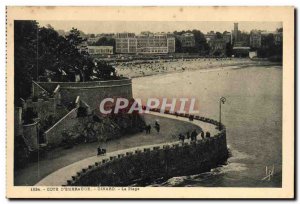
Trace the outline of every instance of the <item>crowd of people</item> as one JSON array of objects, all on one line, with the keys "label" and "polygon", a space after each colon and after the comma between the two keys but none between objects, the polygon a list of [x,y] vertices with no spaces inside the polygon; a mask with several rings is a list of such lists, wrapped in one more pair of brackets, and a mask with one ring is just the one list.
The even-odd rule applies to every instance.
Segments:
[{"label": "crowd of people", "polygon": [[189,70],[212,68],[218,67],[235,65],[248,62],[253,63],[250,59],[242,59],[222,58],[197,58],[187,59],[181,58],[183,59],[151,60],[125,62],[115,63],[114,65],[117,71],[118,75],[129,77],[135,77],[148,76],[163,73],[175,72]]},{"label": "crowd of people", "polygon": [[[179,142],[180,140],[183,144],[186,139],[192,141],[197,141],[197,137],[200,133],[200,135],[202,139],[211,137],[209,132],[204,133],[202,130],[199,134],[195,128],[192,132],[189,131],[185,133],[187,134],[180,133],[178,136]],[[158,134],[160,131],[160,125],[158,120],[156,120],[154,124],[154,128]],[[152,128],[150,124],[149,124],[145,126],[145,133],[147,134],[151,134],[151,128]],[[193,117],[190,117],[189,120],[193,121]]]},{"label": "crowd of people", "polygon": [[[196,129],[195,128],[192,132],[188,131],[187,130],[186,134],[180,133],[178,136],[179,141],[184,144],[185,140],[188,140],[192,142],[197,140],[198,135],[200,134],[200,135],[202,139],[209,138],[211,137],[209,132],[204,133],[202,130],[198,133]],[[159,134],[161,129],[161,124],[160,126],[159,120],[155,120],[155,122],[153,126],[157,134]],[[106,149],[99,146],[97,149],[97,155],[105,155],[106,153]],[[146,124],[144,128],[145,132],[145,134],[151,134],[151,130],[152,128],[151,124]],[[191,117],[188,119],[192,121],[195,118]]]},{"label": "crowd of people", "polygon": [[[186,139],[192,141],[197,141],[197,136],[199,135],[196,130],[194,130],[190,133],[189,131],[185,134],[180,133],[178,138],[180,142],[181,141],[183,144]],[[205,137],[208,138],[210,137],[210,132],[206,132],[206,134],[202,131],[201,130],[200,135],[203,140]]]}]

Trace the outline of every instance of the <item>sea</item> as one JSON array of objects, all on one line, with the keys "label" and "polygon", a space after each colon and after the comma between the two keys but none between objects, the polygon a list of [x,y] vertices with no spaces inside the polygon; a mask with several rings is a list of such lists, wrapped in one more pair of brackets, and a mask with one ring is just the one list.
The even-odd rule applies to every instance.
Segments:
[{"label": "sea", "polygon": [[[282,66],[240,66],[222,67],[172,73],[136,78],[133,79],[133,94],[135,98],[146,99],[150,97],[166,98],[191,97],[196,98],[196,102],[199,110],[199,115],[219,120],[219,101],[220,97],[226,97],[226,102],[222,106],[222,123],[224,123],[227,129],[227,143],[231,155],[226,164],[213,169],[209,172],[193,175],[188,175],[170,178],[166,180],[162,179],[153,182],[148,186],[188,187],[281,187],[282,183]],[[266,168],[275,170],[272,178],[263,180],[266,175]]]}]

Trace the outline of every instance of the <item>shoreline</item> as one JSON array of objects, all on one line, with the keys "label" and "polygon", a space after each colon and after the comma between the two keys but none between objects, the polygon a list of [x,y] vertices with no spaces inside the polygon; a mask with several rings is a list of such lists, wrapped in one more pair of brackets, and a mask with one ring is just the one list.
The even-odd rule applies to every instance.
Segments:
[{"label": "shoreline", "polygon": [[[117,73],[125,77],[128,77],[132,79],[145,77],[149,77],[157,75],[161,76],[166,74],[177,73],[182,73],[188,71],[197,71],[201,70],[205,71],[210,70],[216,70],[226,68],[232,68],[238,66],[240,66],[236,68],[247,68],[251,66],[259,66],[263,67],[272,66],[282,66],[282,62],[259,61],[255,61],[248,59],[218,60],[214,59],[206,60],[201,59],[195,62],[195,60],[191,60],[183,59],[185,60],[177,61],[155,62],[155,59],[152,63],[144,64],[131,64],[127,66],[122,65],[116,66]],[[146,73],[143,71],[149,69],[149,66],[151,70]],[[176,69],[172,66],[177,66]],[[210,64],[204,64],[208,62]],[[130,69],[128,66],[131,66]]]},{"label": "shoreline", "polygon": [[[239,65],[235,64],[237,65],[231,65],[219,67],[213,68],[209,67],[209,68],[196,69],[192,69],[181,71],[180,70],[176,71],[160,73],[156,74],[152,74],[141,76],[137,76],[129,77],[132,79],[138,79],[146,77],[162,76],[165,75],[177,73],[192,72],[200,71],[204,72],[213,71],[217,71],[221,69],[241,69],[248,68],[254,64],[244,65]],[[255,65],[256,66],[264,67],[273,66],[282,66],[281,64],[277,63],[278,64],[273,64]],[[236,67],[236,66],[240,66],[241,67]]]}]

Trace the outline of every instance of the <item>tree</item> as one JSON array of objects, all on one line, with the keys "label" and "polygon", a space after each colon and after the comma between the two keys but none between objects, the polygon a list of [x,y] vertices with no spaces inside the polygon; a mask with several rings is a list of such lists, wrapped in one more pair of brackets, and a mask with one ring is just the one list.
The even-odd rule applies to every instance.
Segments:
[{"label": "tree", "polygon": [[38,77],[37,66],[37,45],[38,27],[38,23],[35,21],[14,21],[14,33],[15,31],[14,40],[14,72],[15,78],[14,82],[15,88],[14,87],[15,92],[14,99],[16,107],[21,105],[20,98],[24,98],[25,99],[29,97],[31,93],[31,83],[32,79]]},{"label": "tree", "polygon": [[[82,81],[89,80],[95,66],[92,59],[86,51],[81,51],[78,49],[86,39],[83,39],[79,30],[73,28],[66,37],[61,36],[50,26],[39,28],[37,21],[15,21],[14,26],[15,35],[14,48],[15,54],[14,58],[15,76],[15,102],[16,106],[20,106],[21,104],[20,98],[27,99],[31,94],[32,80],[39,80],[40,76],[46,76],[55,81],[64,81],[66,80],[73,81],[75,77],[75,74],[80,74]],[[66,72],[68,79],[61,76]],[[51,75],[47,74],[45,73],[51,73]]]},{"label": "tree", "polygon": [[103,37],[101,38],[96,42],[92,45],[97,46],[113,46],[114,51],[115,53],[115,49],[116,45],[115,39],[111,38]]},{"label": "tree", "polygon": [[206,39],[204,35],[201,31],[197,30],[193,30],[192,33],[194,34],[195,40],[195,47],[198,53],[200,53],[205,54],[209,52],[209,47],[207,43]]},{"label": "tree", "polygon": [[184,48],[181,45],[181,43],[179,39],[177,37],[175,40],[175,51],[177,52],[181,52],[196,53],[205,54],[209,53],[209,48],[208,44],[204,35],[201,31],[197,30],[189,30],[185,31],[179,31],[181,32],[175,31],[172,33],[175,35],[181,35],[185,33],[191,33],[194,35],[195,41],[195,45],[194,47]]},{"label": "tree", "polygon": [[229,57],[233,55],[233,45],[230,43],[226,43],[226,56],[227,56]]},{"label": "tree", "polygon": [[181,41],[177,38],[175,38],[175,52],[180,52],[178,53],[182,52],[182,46]]},{"label": "tree", "polygon": [[271,34],[265,35],[267,36],[262,36],[262,47],[257,50],[258,52],[258,56],[261,57],[265,58],[278,57],[278,60],[282,60],[282,44],[275,44],[275,39],[274,35],[270,33]]},{"label": "tree", "polygon": [[112,79],[116,77],[116,73],[115,68],[103,61],[98,61],[100,62],[97,62],[96,70],[97,74],[97,77],[104,79]]},{"label": "tree", "polygon": [[74,28],[72,28],[69,33],[66,37],[66,38],[70,45],[75,46],[73,47],[78,47],[81,43],[85,41],[86,40],[82,38],[81,35],[80,31],[78,29]]},{"label": "tree", "polygon": [[39,46],[38,53],[38,61],[39,66],[38,71],[39,69],[39,75],[43,75],[45,72],[45,70],[49,70],[57,73],[58,72],[58,68],[63,66],[62,62],[64,62],[66,50],[66,45],[67,43],[64,37],[60,36],[52,27],[47,28],[43,27],[39,29],[38,42],[38,48]]},{"label": "tree", "polygon": [[220,32],[216,32],[216,38],[218,39],[222,39],[223,37],[221,33]]}]

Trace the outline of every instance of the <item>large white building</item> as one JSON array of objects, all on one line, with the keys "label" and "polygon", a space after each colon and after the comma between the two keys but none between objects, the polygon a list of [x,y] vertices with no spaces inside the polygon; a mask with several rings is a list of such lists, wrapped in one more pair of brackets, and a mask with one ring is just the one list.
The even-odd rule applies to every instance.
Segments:
[{"label": "large white building", "polygon": [[161,54],[174,53],[175,51],[175,39],[174,37],[167,34],[162,34],[144,33],[139,35],[135,35],[132,33],[118,33],[115,38],[116,42],[116,53],[131,53],[152,54]]}]

